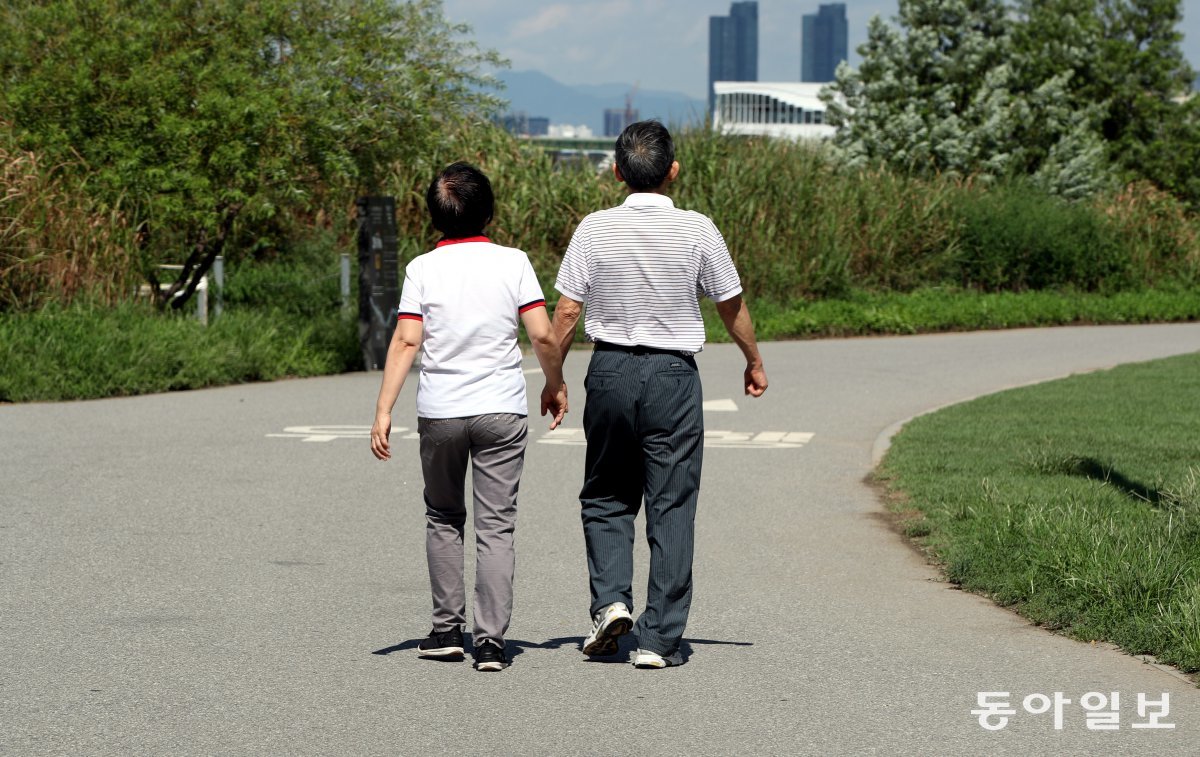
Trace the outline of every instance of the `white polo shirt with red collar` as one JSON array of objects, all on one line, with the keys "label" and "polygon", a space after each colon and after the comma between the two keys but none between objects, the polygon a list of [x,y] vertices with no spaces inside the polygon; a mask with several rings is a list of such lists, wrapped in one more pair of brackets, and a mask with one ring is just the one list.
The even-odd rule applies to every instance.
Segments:
[{"label": "white polo shirt with red collar", "polygon": [[418,256],[407,265],[399,306],[398,319],[416,319],[423,323],[423,350],[417,398],[417,416],[429,418],[454,418],[493,413],[510,413],[525,416],[528,410],[521,352],[517,340],[520,315],[533,308],[546,306],[542,291],[525,251],[493,244],[485,236],[441,241],[433,251]]}]

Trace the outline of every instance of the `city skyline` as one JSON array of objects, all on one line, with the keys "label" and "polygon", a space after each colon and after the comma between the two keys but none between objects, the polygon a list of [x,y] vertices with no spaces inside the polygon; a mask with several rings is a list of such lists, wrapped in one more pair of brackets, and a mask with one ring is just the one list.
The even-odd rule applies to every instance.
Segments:
[{"label": "city skyline", "polygon": [[[445,15],[452,21],[470,24],[472,37],[483,47],[493,49],[511,61],[511,71],[538,70],[568,85],[638,84],[644,89],[676,91],[706,102],[708,98],[708,49],[709,17],[729,14],[730,0],[562,0],[549,3],[520,0],[444,0]],[[802,16],[815,13],[822,0],[759,0],[759,46],[758,77],[759,81],[798,81],[801,67]],[[846,0],[850,65],[860,65],[857,47],[866,41],[867,22],[875,14],[892,23],[898,7],[896,0]],[[1200,70],[1200,0],[1182,0],[1184,19],[1179,28],[1185,37],[1181,47],[1193,68]]]},{"label": "city skyline", "polygon": [[828,82],[834,79],[837,66],[848,59],[848,28],[845,3],[819,5],[817,13],[803,15],[801,54],[802,58],[801,82]]},{"label": "city skyline", "polygon": [[709,109],[713,106],[714,99],[713,84],[718,81],[758,81],[759,35],[758,3],[754,0],[731,3],[728,16],[710,16],[709,21],[709,50],[708,57]]}]

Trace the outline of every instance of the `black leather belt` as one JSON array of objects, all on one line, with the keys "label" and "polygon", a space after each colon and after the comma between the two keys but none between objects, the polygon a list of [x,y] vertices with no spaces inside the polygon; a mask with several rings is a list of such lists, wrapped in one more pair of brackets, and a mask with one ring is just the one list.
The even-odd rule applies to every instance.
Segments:
[{"label": "black leather belt", "polygon": [[623,352],[636,355],[659,354],[672,356],[684,359],[689,359],[693,357],[693,354],[688,352],[636,345],[631,346],[615,344],[597,340],[594,344],[594,351],[610,351]]}]

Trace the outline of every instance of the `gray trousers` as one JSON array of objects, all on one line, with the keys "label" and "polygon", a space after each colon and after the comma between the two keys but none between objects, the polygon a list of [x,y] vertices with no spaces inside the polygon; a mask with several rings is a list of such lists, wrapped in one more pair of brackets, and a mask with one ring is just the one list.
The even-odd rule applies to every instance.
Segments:
[{"label": "gray trousers", "polygon": [[476,645],[489,638],[502,645],[511,617],[515,563],[514,539],[517,511],[517,494],[522,471],[527,433],[526,417],[512,414],[489,414],[461,418],[441,419],[417,418],[426,510],[426,546],[433,604],[433,628],[438,632],[465,625],[464,553],[463,548],[466,513],[464,497],[465,475],[469,459],[472,465],[473,514],[476,543],[476,571],[473,617],[473,640]]},{"label": "gray trousers", "polygon": [[593,352],[585,382],[586,394],[584,425],[587,441],[585,480],[580,495],[591,590],[590,614],[613,602],[623,602],[633,610],[632,584],[635,519],[644,498],[646,513],[646,536],[650,550],[649,576],[645,607],[634,628],[641,648],[664,654],[675,652],[683,636],[691,603],[694,526],[703,457],[702,389],[695,362],[691,357],[653,352],[610,350]]}]

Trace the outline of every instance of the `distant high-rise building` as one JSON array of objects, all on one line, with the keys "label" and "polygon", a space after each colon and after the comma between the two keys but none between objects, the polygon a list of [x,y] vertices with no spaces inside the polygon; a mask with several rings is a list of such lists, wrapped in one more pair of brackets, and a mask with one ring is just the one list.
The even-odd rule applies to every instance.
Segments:
[{"label": "distant high-rise building", "polygon": [[627,108],[612,108],[604,110],[604,135],[607,137],[615,137],[620,135],[627,126],[638,121],[639,117],[638,110]]},{"label": "distant high-rise building", "polygon": [[729,16],[710,16],[709,61],[709,105],[711,110],[715,97],[713,83],[717,81],[758,81],[758,9],[756,1],[732,2]]},{"label": "distant high-rise building", "polygon": [[523,110],[497,117],[495,121],[512,134],[520,136],[544,136],[548,133],[549,121],[548,117],[530,117]]},{"label": "distant high-rise building", "polygon": [[848,58],[848,28],[845,3],[820,5],[817,14],[803,15],[802,28],[802,59],[801,82],[833,82],[837,66]]}]

